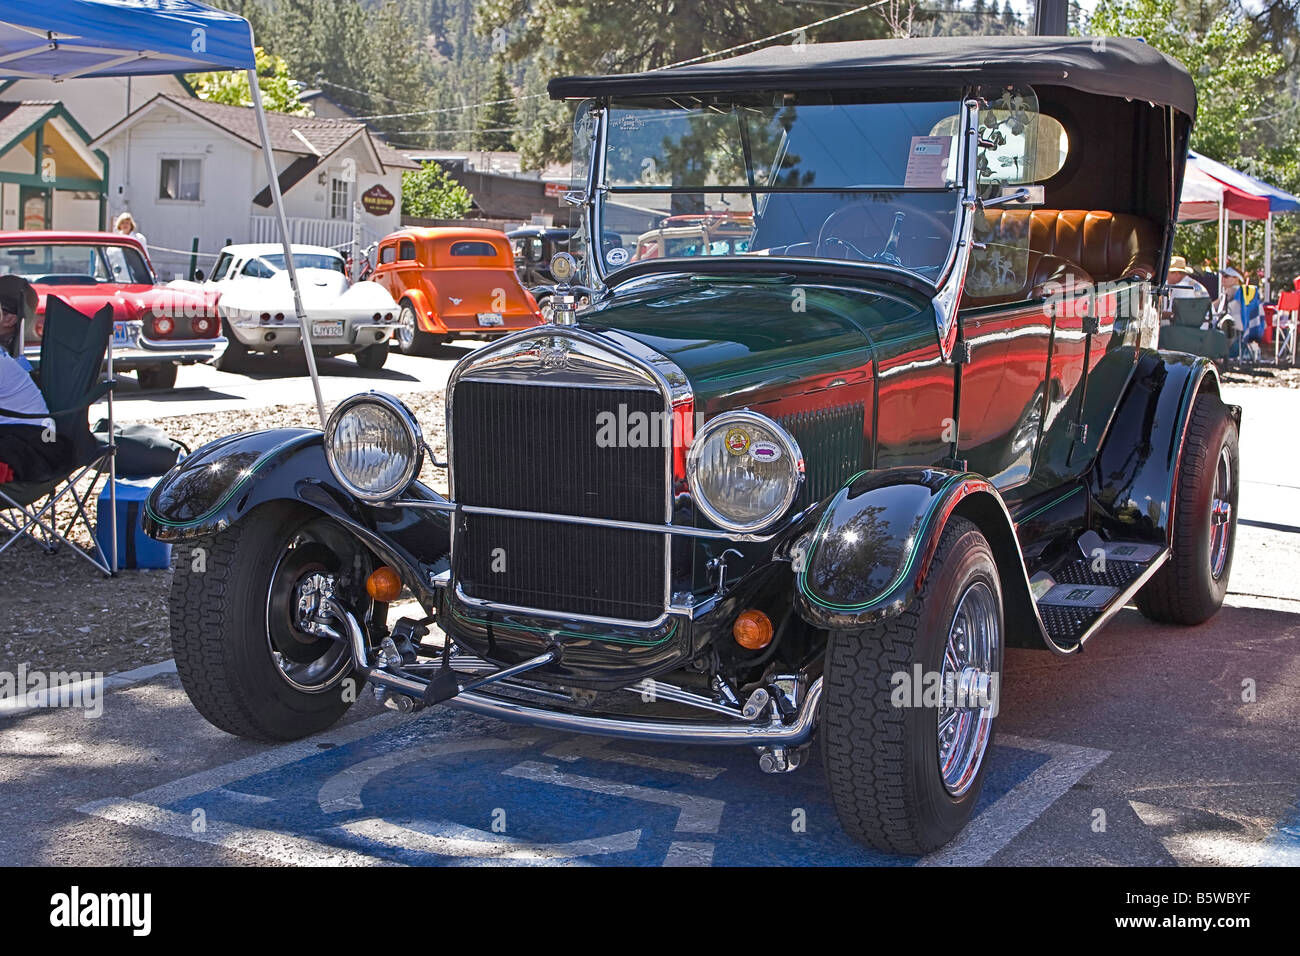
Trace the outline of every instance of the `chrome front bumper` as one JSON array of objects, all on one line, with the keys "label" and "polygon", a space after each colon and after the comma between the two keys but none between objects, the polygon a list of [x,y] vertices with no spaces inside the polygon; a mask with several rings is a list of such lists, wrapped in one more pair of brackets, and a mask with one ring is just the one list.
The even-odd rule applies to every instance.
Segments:
[{"label": "chrome front bumper", "polygon": [[[557,649],[511,667],[499,668],[479,658],[452,655],[450,672],[432,671],[430,680],[408,669],[374,663],[361,625],[352,614],[331,597],[321,603],[326,614],[343,625],[343,632],[321,624],[313,625],[319,634],[348,642],[354,660],[369,682],[410,700],[407,709],[438,703],[470,712],[535,727],[649,742],[777,748],[798,746],[809,741],[817,722],[823,680],[819,676],[795,702],[795,716],[783,721],[776,706],[768,707],[766,719],[747,719],[739,709],[728,719],[695,721],[586,714],[508,698],[480,689],[494,683],[522,692],[550,698],[567,699],[554,691],[513,683],[513,677],[556,660]],[[693,695],[666,684],[673,694],[664,693],[665,700],[680,702]],[[623,688],[629,692],[642,693],[642,686]],[[432,665],[410,665],[427,671]]]},{"label": "chrome front bumper", "polygon": [[464,692],[446,702],[448,706],[512,722],[538,727],[650,742],[673,742],[703,745],[796,746],[806,742],[811,736],[816,722],[823,681],[819,677],[809,688],[793,721],[786,723],[774,717],[763,723],[733,721],[705,722],[639,719],[581,714],[529,705],[480,692]]}]

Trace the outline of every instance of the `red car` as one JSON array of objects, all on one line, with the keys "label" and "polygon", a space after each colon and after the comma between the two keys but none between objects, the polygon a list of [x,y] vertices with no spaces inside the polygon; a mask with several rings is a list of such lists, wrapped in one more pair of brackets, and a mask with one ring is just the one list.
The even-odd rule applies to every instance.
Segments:
[{"label": "red car", "polygon": [[178,365],[211,361],[223,351],[227,341],[220,335],[220,322],[216,308],[217,294],[159,286],[145,250],[139,241],[121,234],[104,232],[0,231],[0,274],[17,274],[31,282],[40,297],[35,321],[24,330],[25,354],[33,366],[38,362],[46,296],[53,293],[86,315],[92,315],[108,303],[114,308],[114,371],[135,372],[142,389],[167,389],[175,384]]}]

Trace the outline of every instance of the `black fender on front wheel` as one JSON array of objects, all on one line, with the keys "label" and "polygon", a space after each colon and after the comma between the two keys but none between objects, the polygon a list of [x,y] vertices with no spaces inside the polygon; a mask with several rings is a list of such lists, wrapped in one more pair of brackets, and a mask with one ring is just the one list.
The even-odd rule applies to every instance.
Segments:
[{"label": "black fender on front wheel", "polygon": [[[217,534],[237,523],[262,503],[283,500],[302,503],[328,516],[350,530],[384,562],[395,568],[419,600],[428,607],[437,599],[429,578],[449,567],[450,521],[447,513],[428,509],[374,506],[358,501],[336,481],[325,460],[322,432],[313,429],[285,428],[237,434],[206,444],[182,460],[155,485],[141,514],[143,531],[155,540],[175,544]],[[443,500],[439,495],[417,481],[401,497],[408,499]]]},{"label": "black fender on front wheel", "polygon": [[861,472],[847,483],[830,502],[811,537],[798,545],[795,602],[802,617],[813,626],[833,631],[851,630],[902,614],[923,587],[940,540],[952,515],[971,520],[990,543],[1003,583],[1008,643],[1018,646],[1054,648],[1043,627],[1033,599],[1012,518],[995,487],[978,475],[935,468],[900,467]]}]

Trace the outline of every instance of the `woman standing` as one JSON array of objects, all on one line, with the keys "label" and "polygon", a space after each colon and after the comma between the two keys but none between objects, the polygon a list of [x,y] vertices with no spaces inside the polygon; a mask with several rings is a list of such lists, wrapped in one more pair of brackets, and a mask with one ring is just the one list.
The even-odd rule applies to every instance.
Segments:
[{"label": "woman standing", "polygon": [[114,229],[117,233],[129,236],[138,241],[148,252],[146,239],[142,233],[138,231],[134,218],[128,210],[118,215],[114,221]]}]

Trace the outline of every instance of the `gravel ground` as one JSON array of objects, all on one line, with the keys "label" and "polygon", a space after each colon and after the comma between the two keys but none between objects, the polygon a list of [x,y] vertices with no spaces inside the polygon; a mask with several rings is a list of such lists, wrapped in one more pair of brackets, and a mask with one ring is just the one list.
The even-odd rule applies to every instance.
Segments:
[{"label": "gravel ground", "polygon": [[[13,672],[21,662],[41,671],[77,670],[109,674],[165,660],[172,656],[168,633],[167,604],[171,570],[123,570],[112,580],[64,547],[49,555],[31,541],[21,540],[0,556],[0,670]],[[286,426],[319,426],[314,404],[304,403],[244,411],[161,418],[151,422],[192,448],[237,431]],[[421,421],[426,440],[441,460],[446,454],[442,390],[404,395],[403,399]],[[426,463],[421,480],[446,494],[446,473]],[[88,546],[90,537],[79,527],[71,538]]]},{"label": "gravel ground", "polygon": [[[38,669],[116,672],[168,659],[171,655],[167,621],[167,598],[171,574],[168,570],[126,570],[111,580],[64,548],[51,555],[24,540],[0,556],[0,670],[13,670],[22,661]],[[237,431],[286,426],[317,426],[315,405],[303,403],[248,410],[155,419],[154,423],[192,448]],[[428,442],[440,459],[446,455],[442,390],[406,394],[403,398],[420,420]],[[1231,367],[1222,374],[1226,383],[1264,387],[1300,388],[1300,369],[1267,366]],[[446,473],[426,463],[421,480],[446,494]],[[78,540],[89,543],[83,531]]]}]

